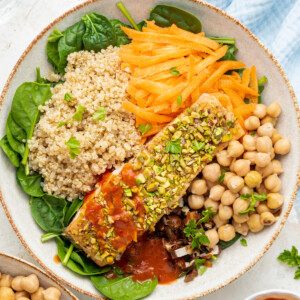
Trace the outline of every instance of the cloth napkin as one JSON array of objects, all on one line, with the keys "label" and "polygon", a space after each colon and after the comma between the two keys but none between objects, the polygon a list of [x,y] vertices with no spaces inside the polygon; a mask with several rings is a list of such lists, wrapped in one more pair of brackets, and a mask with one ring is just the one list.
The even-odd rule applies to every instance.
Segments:
[{"label": "cloth napkin", "polygon": [[[269,49],[276,57],[288,76],[295,91],[298,102],[300,105],[300,0],[210,0],[205,1],[224,10],[232,16],[239,20],[242,24],[249,28]],[[300,188],[299,188],[295,203],[296,209],[300,220]]]}]

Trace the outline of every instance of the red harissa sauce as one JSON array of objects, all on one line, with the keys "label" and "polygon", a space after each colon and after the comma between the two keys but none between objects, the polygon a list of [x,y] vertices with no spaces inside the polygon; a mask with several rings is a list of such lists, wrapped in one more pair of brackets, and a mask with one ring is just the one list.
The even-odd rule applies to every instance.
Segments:
[{"label": "red harissa sauce", "polygon": [[170,256],[163,246],[162,240],[157,238],[151,239],[143,237],[141,241],[131,244],[127,249],[123,255],[120,261],[115,264],[125,272],[132,273],[132,280],[142,282],[150,279],[152,280],[157,276],[159,284],[167,284],[172,282],[177,279],[181,272],[178,266],[171,260]]}]

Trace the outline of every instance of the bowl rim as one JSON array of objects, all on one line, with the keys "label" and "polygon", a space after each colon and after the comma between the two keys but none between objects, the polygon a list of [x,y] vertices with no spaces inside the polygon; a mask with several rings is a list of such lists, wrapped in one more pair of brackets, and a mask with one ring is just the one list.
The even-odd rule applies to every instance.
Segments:
[{"label": "bowl rim", "polygon": [[46,277],[50,280],[56,284],[62,289],[74,300],[79,300],[74,294],[65,287],[57,280],[53,277],[40,268],[25,260],[15,256],[2,252],[0,252],[0,257],[4,257],[22,264],[27,266],[34,270],[35,274],[36,272],[40,273],[36,275],[41,275]]},{"label": "bowl rim", "polygon": [[[213,5],[201,0],[183,0],[186,1],[195,3],[211,9],[225,17],[239,27],[260,46],[272,61],[279,72],[288,88],[291,97],[293,101],[296,112],[298,123],[298,130],[300,133],[300,111],[296,96],[292,86],[287,76],[278,61],[266,46],[245,26],[239,21],[221,9]],[[278,228],[264,248],[249,264],[249,265],[237,274],[233,276],[229,279],[215,287],[200,293],[196,294],[191,297],[182,298],[181,300],[190,300],[207,295],[220,289],[231,283],[241,276],[256,264],[269,249],[281,231],[283,226],[287,219],[294,203],[300,183],[300,164],[296,175],[297,179],[295,187],[289,202],[289,205],[278,227]],[[35,37],[24,51],[14,66],[5,84],[0,97],[0,108],[1,110],[6,93],[15,74],[22,62],[33,47],[45,34],[52,27],[67,16],[80,9],[93,3],[99,2],[103,0],[88,0],[73,7],[55,19],[49,24]],[[0,200],[6,215],[14,231],[23,245],[30,254],[49,274],[73,289],[81,293],[97,299],[105,300],[107,298],[80,288],[74,285],[70,282],[58,276],[42,262],[31,248],[27,244],[21,235],[12,218],[7,208],[0,188]]]},{"label": "bowl rim", "polygon": [[283,294],[288,295],[295,296],[299,297],[300,295],[293,291],[286,290],[282,289],[266,289],[268,290],[263,290],[255,293],[247,297],[245,300],[255,300],[255,297],[262,296],[266,295],[267,296],[272,293],[273,294],[278,294],[275,296],[281,296]]}]

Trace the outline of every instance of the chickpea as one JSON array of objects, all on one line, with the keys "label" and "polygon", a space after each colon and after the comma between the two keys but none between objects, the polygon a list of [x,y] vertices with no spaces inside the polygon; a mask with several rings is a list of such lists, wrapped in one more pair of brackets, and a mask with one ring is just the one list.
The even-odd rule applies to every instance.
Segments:
[{"label": "chickpea", "polygon": [[254,165],[255,163],[255,157],[257,152],[252,151],[250,152],[245,152],[243,155],[243,159],[249,160],[250,161],[250,165]]},{"label": "chickpea", "polygon": [[205,232],[205,234],[208,238],[210,242],[210,243],[205,246],[208,246],[209,248],[213,248],[218,244],[219,240],[219,236],[217,231],[215,230],[217,229],[210,229]]},{"label": "chickpea", "polygon": [[204,204],[204,196],[202,195],[190,195],[188,198],[188,204],[191,209],[193,209],[197,210],[202,208]]},{"label": "chickpea", "polygon": [[213,199],[215,201],[220,201],[225,190],[225,187],[224,187],[220,185],[216,185],[212,187],[210,191],[209,198]]},{"label": "chickpea", "polygon": [[15,300],[15,295],[12,289],[8,287],[3,286],[1,287],[0,288],[0,299],[7,300]]},{"label": "chickpea", "polygon": [[267,116],[264,117],[261,121],[261,125],[263,125],[267,123],[271,123],[274,127],[276,124],[277,119],[267,115]]},{"label": "chickpea", "polygon": [[268,196],[267,201],[267,205],[270,209],[274,209],[275,210],[279,208],[283,205],[284,201],[284,199],[282,195],[278,193],[268,193],[267,196]]},{"label": "chickpea", "polygon": [[232,240],[235,236],[235,232],[234,228],[231,224],[227,224],[218,228],[218,231],[219,239],[224,241],[228,241]]},{"label": "chickpea", "polygon": [[211,210],[216,211],[218,210],[219,206],[219,202],[215,201],[210,198],[209,198],[205,200],[204,205],[206,209],[209,207],[211,207]]},{"label": "chickpea", "polygon": [[237,198],[237,194],[230,191],[231,190],[226,190],[223,194],[221,199],[221,203],[224,205],[232,205],[236,198]]},{"label": "chickpea", "polygon": [[[15,295],[15,299],[17,300],[21,300],[19,299],[25,298],[26,300],[26,298],[30,299],[30,294],[28,292],[24,291],[19,291],[21,292],[16,292]],[[33,293],[31,296],[31,300],[43,300],[43,298],[39,299],[35,299],[32,297]]]},{"label": "chickpea", "polygon": [[206,181],[203,179],[198,179],[194,180],[191,186],[191,193],[192,193],[196,195],[202,195],[206,193],[207,192],[207,188]]},{"label": "chickpea", "polygon": [[14,290],[18,292],[18,291],[22,291],[23,289],[21,285],[21,282],[24,277],[25,276],[17,276],[12,280],[11,285],[11,286],[13,289]]},{"label": "chickpea", "polygon": [[264,178],[272,174],[273,174],[273,167],[272,163],[269,163],[268,165],[264,167],[260,167],[256,166],[255,169],[257,171],[262,175],[262,178]]},{"label": "chickpea", "polygon": [[276,154],[284,155],[290,152],[290,149],[291,147],[289,139],[285,137],[277,141],[274,146],[274,150]]},{"label": "chickpea", "polygon": [[227,186],[228,184],[229,179],[233,176],[234,176],[236,175],[232,172],[225,172],[224,179],[223,180],[223,184]]},{"label": "chickpea", "polygon": [[241,215],[237,214],[233,214],[233,220],[237,223],[243,223],[247,222],[247,221],[249,218],[249,214],[247,213],[248,214]]},{"label": "chickpea", "polygon": [[213,164],[209,164],[204,167],[202,173],[204,178],[209,181],[214,182],[216,182],[221,175],[221,170],[220,165],[216,163],[211,163]]},{"label": "chickpea", "polygon": [[281,187],[281,181],[277,175],[278,174],[271,174],[273,175],[269,175],[264,181],[264,184],[267,189],[271,192],[275,193],[280,191]]},{"label": "chickpea", "polygon": [[221,220],[222,219],[228,220],[232,217],[233,213],[233,211],[231,207],[230,206],[226,206],[226,205],[221,204],[220,203],[219,208],[218,214]]},{"label": "chickpea", "polygon": [[44,299],[45,300],[59,300],[59,299],[61,295],[61,294],[60,290],[54,287],[50,287],[43,291]]},{"label": "chickpea", "polygon": [[250,170],[250,161],[248,160],[243,159],[239,159],[234,162],[233,167],[234,170],[237,175],[242,177],[246,175]]},{"label": "chickpea", "polygon": [[31,300],[44,300],[44,298],[43,293],[44,289],[43,287],[39,287],[39,288],[35,293],[31,294]]},{"label": "chickpea", "polygon": [[7,274],[2,274],[0,281],[0,287],[11,287],[12,277],[11,275]]},{"label": "chickpea", "polygon": [[223,225],[228,224],[228,221],[230,220],[226,220],[220,219],[220,218],[218,214],[216,214],[213,216],[213,220],[217,228],[218,228]]},{"label": "chickpea", "polygon": [[260,126],[260,121],[258,117],[254,116],[252,116],[248,117],[245,121],[245,128],[250,131],[255,130]]},{"label": "chickpea", "polygon": [[260,185],[262,181],[262,177],[261,174],[256,171],[250,171],[245,177],[244,179],[247,186],[251,188],[254,188]]},{"label": "chickpea", "polygon": [[235,173],[234,168],[234,164],[236,160],[236,159],[235,157],[232,161],[231,165],[229,167],[230,172]]},{"label": "chickpea", "polygon": [[283,173],[283,169],[280,161],[275,159],[271,161],[271,162],[273,169],[273,173],[279,175]]},{"label": "chickpea", "polygon": [[249,186],[244,186],[240,191],[239,193],[242,195],[249,194],[251,194],[253,191],[253,189],[248,187]]},{"label": "chickpea", "polygon": [[37,291],[39,287],[39,281],[38,277],[34,274],[32,274],[28,276],[23,278],[21,281],[21,285],[22,289],[30,293],[33,293]]},{"label": "chickpea", "polygon": [[250,151],[255,151],[256,149],[256,141],[254,137],[250,135],[245,135],[243,138],[243,145],[245,149],[245,150]]},{"label": "chickpea", "polygon": [[255,214],[255,213],[251,215],[248,220],[247,223],[251,232],[257,232],[261,231],[264,227],[265,226],[261,223],[261,219],[259,214]]},{"label": "chickpea", "polygon": [[230,166],[230,165],[232,161],[232,159],[228,154],[226,150],[221,150],[223,151],[218,152],[216,156],[218,163],[222,166],[226,167]]},{"label": "chickpea", "polygon": [[274,144],[279,140],[282,138],[280,134],[278,132],[276,128],[275,127],[271,138],[273,144]]},{"label": "chickpea", "polygon": [[262,137],[262,136],[266,136],[271,137],[273,133],[274,129],[274,126],[269,122],[266,123],[260,126],[257,130],[257,134]]},{"label": "chickpea", "polygon": [[264,213],[260,214],[261,222],[264,225],[269,225],[273,224],[276,220],[275,216],[270,212],[262,212]]},{"label": "chickpea", "polygon": [[242,155],[244,151],[244,147],[240,142],[236,141],[231,141],[229,144],[227,151],[228,155],[231,157],[236,158]]},{"label": "chickpea", "polygon": [[233,204],[233,208],[234,214],[238,215],[240,213],[248,209],[248,208],[250,204],[251,203],[247,200],[241,198],[237,198],[234,202]]},{"label": "chickpea", "polygon": [[[263,193],[267,194],[269,192],[266,188],[264,184],[263,183],[258,187],[256,189],[257,193],[262,194]],[[258,201],[255,203],[260,203]]]},{"label": "chickpea", "polygon": [[206,181],[207,186],[208,190],[211,190],[212,187],[218,184],[218,182],[216,182]]},{"label": "chickpea", "polygon": [[270,211],[269,207],[268,207],[266,202],[260,202],[257,208],[256,207],[256,211],[258,214],[262,214],[264,212],[270,212]]},{"label": "chickpea", "polygon": [[258,117],[260,119],[264,118],[266,116],[267,110],[266,106],[263,104],[256,104],[255,110],[254,111],[254,115]]},{"label": "chickpea", "polygon": [[268,106],[267,110],[267,114],[271,117],[276,118],[280,115],[281,111],[281,108],[279,104],[277,104],[279,103],[275,101],[273,102]]},{"label": "chickpea", "polygon": [[271,160],[271,158],[270,154],[266,153],[258,152],[255,157],[255,162],[256,166],[261,167],[259,168],[263,168],[270,164]]},{"label": "chickpea", "polygon": [[233,225],[236,232],[242,234],[244,236],[246,236],[248,234],[249,228],[247,223],[246,222],[244,223],[238,223],[233,220]]},{"label": "chickpea", "polygon": [[271,158],[272,161],[275,157],[275,152],[273,147],[270,154]]},{"label": "chickpea", "polygon": [[24,296],[20,297],[19,296],[18,300],[30,300],[30,298],[26,297],[22,297]]},{"label": "chickpea", "polygon": [[258,152],[269,153],[271,152],[272,148],[272,141],[269,136],[265,136],[261,137],[258,137],[256,141],[256,147]]},{"label": "chickpea", "polygon": [[230,190],[234,193],[237,193],[243,188],[244,184],[244,179],[242,177],[236,176],[232,176],[228,181],[228,185],[227,185]]}]

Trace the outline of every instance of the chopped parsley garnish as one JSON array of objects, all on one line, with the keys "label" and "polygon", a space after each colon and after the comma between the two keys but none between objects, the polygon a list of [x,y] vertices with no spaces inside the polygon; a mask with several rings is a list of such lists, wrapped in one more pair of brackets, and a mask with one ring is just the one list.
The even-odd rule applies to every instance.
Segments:
[{"label": "chopped parsley garnish", "polygon": [[250,102],[251,101],[247,98],[245,98],[244,101],[245,104],[249,104]]},{"label": "chopped parsley garnish", "polygon": [[205,143],[204,142],[200,142],[200,143],[196,140],[194,140],[194,144],[193,147],[192,147],[195,152],[202,150],[205,146]]},{"label": "chopped parsley garnish", "polygon": [[62,121],[64,122],[60,122],[57,126],[56,128],[59,128],[63,126],[63,125],[70,124],[75,124],[73,122],[67,121]]},{"label": "chopped parsley garnish", "polygon": [[204,259],[197,258],[195,261],[195,265],[198,270],[202,264],[203,265],[204,264],[206,260]]},{"label": "chopped parsley garnish", "polygon": [[254,137],[256,133],[256,131],[254,131],[249,134]]},{"label": "chopped parsley garnish", "polygon": [[181,153],[182,147],[179,143],[182,141],[180,139],[176,139],[174,140],[168,141],[167,145],[165,149],[166,153]]},{"label": "chopped parsley garnish", "polygon": [[70,155],[71,159],[75,159],[75,158],[79,153],[80,155],[80,149],[79,149],[81,145],[79,141],[75,138],[77,137],[72,137],[66,142],[64,143],[68,146],[70,153]]},{"label": "chopped parsley garnish", "polygon": [[140,124],[138,127],[139,131],[144,135],[145,134],[152,129],[152,125],[148,124]]},{"label": "chopped parsley garnish", "polygon": [[203,267],[199,269],[200,276],[202,276],[207,269],[207,267]]},{"label": "chopped parsley garnish", "polygon": [[216,215],[217,211],[212,211],[212,209],[211,211],[212,207],[206,207],[208,208],[200,213],[204,216],[197,222],[200,223],[205,223],[209,222],[210,217],[212,217],[215,213]]},{"label": "chopped parsley garnish", "polygon": [[82,117],[83,113],[86,109],[86,108],[80,105],[79,105],[76,110],[76,112],[73,116],[72,119],[78,121],[82,121]]},{"label": "chopped parsley garnish", "polygon": [[177,99],[177,102],[178,106],[181,106],[182,102],[182,95],[179,95]]},{"label": "chopped parsley garnish", "polygon": [[250,205],[247,210],[243,211],[244,212],[239,212],[239,215],[244,215],[251,211],[255,211],[255,209],[254,207],[257,201],[263,201],[267,200],[268,196],[265,194],[264,193],[260,194],[255,193],[255,195],[252,191],[251,197],[250,199],[250,195],[248,193],[244,195],[240,195],[241,200],[242,199],[251,201]]},{"label": "chopped parsley garnish", "polygon": [[177,67],[173,67],[170,69],[170,73],[174,76],[178,76],[182,74],[178,71]]},{"label": "chopped parsley garnish", "polygon": [[71,93],[65,93],[64,97],[64,101],[65,100],[68,102],[73,102],[71,100],[73,96],[72,95]]},{"label": "chopped parsley garnish", "polygon": [[218,181],[221,185],[223,183],[225,175],[225,172],[229,170],[228,168],[222,167],[221,166],[222,172],[219,178],[218,177]]},{"label": "chopped parsley garnish", "polygon": [[259,92],[258,101],[259,105],[262,102],[261,97],[261,93],[262,93],[264,89],[264,85],[268,80],[266,76],[264,76],[258,80],[258,94]]},{"label": "chopped parsley garnish", "polygon": [[247,244],[247,242],[245,239],[241,239],[240,241],[243,246],[245,247],[249,246]]},{"label": "chopped parsley garnish", "polygon": [[227,127],[229,128],[233,128],[234,126],[234,122],[230,121],[227,122]]},{"label": "chopped parsley garnish", "polygon": [[106,116],[106,111],[104,107],[98,107],[98,109],[96,113],[93,113],[95,114],[91,117],[95,120],[99,120],[104,121],[104,120]]},{"label": "chopped parsley garnish", "polygon": [[298,249],[294,246],[293,245],[291,251],[285,250],[278,256],[278,260],[284,262],[293,267],[298,267],[295,273],[294,279],[300,279],[300,257],[298,254]]}]

